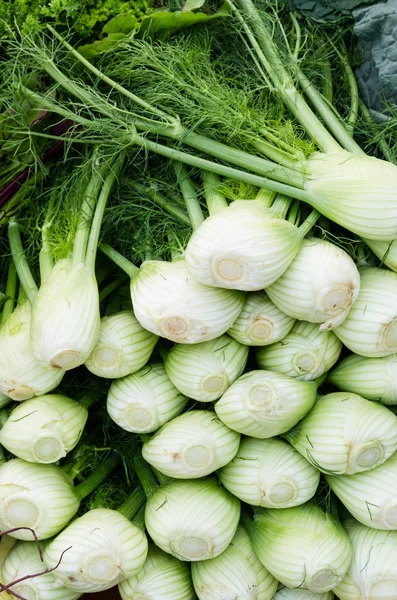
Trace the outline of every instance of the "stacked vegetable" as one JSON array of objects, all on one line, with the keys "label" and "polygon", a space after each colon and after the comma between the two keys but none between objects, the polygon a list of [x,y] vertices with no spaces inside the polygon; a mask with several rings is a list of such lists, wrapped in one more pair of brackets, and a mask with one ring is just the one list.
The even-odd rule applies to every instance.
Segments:
[{"label": "stacked vegetable", "polygon": [[[394,373],[397,350],[397,275],[382,258],[397,236],[397,166],[365,151],[351,135],[356,121],[366,144],[368,113],[357,114],[357,90],[342,48],[334,51],[346,74],[352,109],[344,116],[345,87],[333,99],[326,59],[319,40],[301,59],[302,29],[295,17],[250,0],[238,0],[223,23],[164,41],[125,36],[90,62],[51,26],[44,35],[11,42],[12,72],[21,74],[18,91],[36,107],[73,123],[64,163],[55,167],[52,183],[8,224],[8,254],[0,332],[0,387],[2,397],[0,440],[6,455],[0,467],[0,527],[18,541],[3,560],[3,587],[18,598],[76,598],[118,586],[122,600],[330,599],[393,598],[396,591],[397,500],[396,495],[397,417],[392,409],[397,394]],[[105,457],[83,482],[77,483],[88,444]],[[323,60],[325,85],[321,91],[307,75],[307,61]],[[43,93],[23,84],[30,70],[46,89]],[[380,147],[390,159],[394,154],[382,137]],[[116,493],[111,484],[119,476],[123,482]]]}]

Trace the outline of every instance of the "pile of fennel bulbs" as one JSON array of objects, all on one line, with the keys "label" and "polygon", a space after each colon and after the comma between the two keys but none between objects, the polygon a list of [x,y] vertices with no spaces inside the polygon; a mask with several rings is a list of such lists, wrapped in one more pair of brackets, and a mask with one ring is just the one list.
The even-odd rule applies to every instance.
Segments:
[{"label": "pile of fennel bulbs", "polygon": [[[187,101],[180,121],[167,113],[167,98],[158,93],[155,115],[164,129],[147,124],[153,107],[129,88],[128,77],[116,86],[104,64],[83,64],[78,78],[32,42],[32,57],[65,92],[57,98],[26,89],[26,95],[35,105],[76,121],[76,134],[89,147],[83,127],[92,133],[97,149],[73,158],[73,175],[65,179],[65,164],[54,171],[54,193],[44,185],[45,210],[31,217],[27,208],[9,223],[7,252],[2,261],[5,301],[1,308],[0,345],[0,440],[6,457],[0,466],[0,527],[9,533],[0,544],[2,585],[27,600],[73,599],[114,588],[123,600],[393,600],[397,595],[397,274],[393,261],[397,177],[392,152],[384,139],[380,146],[387,160],[365,154],[330,106],[330,89],[319,92],[295,61],[299,46],[290,54],[293,79],[267,36],[269,23],[249,0],[240,0],[230,8],[237,22],[241,19],[259,71],[273,86],[317,150],[306,155],[310,144],[300,140],[304,152],[295,152],[289,136],[264,127],[248,154],[246,128],[240,150],[225,144],[215,126],[213,137],[187,132]],[[40,478],[66,466],[84,431],[87,435],[102,423],[95,445],[118,449],[129,469],[124,485],[127,496],[139,481],[146,499],[133,522],[121,501],[73,504],[69,524],[57,514],[68,504],[66,491],[48,522],[48,535],[37,527],[42,556],[30,535],[48,507],[38,503]],[[116,105],[117,93],[145,108],[145,119]],[[100,399],[91,407],[76,391],[94,384],[100,387]],[[142,170],[135,144],[152,153],[150,168]],[[89,116],[78,111],[73,97],[87,103]],[[96,80],[109,84],[115,97],[105,95]],[[153,66],[166,80],[170,73],[153,60]],[[46,496],[58,494],[61,484],[53,483]],[[224,162],[204,159],[192,147]],[[352,100],[356,92],[346,63]],[[29,244],[29,234],[36,230],[42,235]],[[309,106],[297,88],[308,89]],[[92,70],[97,78],[84,78],[84,69]],[[191,147],[178,150],[169,139]],[[54,535],[52,521],[63,523]],[[135,45],[144,53],[146,41]],[[199,85],[188,92],[196,98]],[[112,147],[105,137],[113,131]],[[297,40],[300,25],[293,20]],[[60,478],[70,487],[67,473]]]}]

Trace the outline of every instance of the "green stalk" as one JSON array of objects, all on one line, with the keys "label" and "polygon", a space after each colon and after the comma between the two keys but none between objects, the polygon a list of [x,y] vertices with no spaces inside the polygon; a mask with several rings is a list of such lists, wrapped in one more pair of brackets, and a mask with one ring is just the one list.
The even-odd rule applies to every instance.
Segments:
[{"label": "green stalk", "polygon": [[181,243],[176,233],[172,231],[168,231],[167,234],[169,251],[171,255],[171,260],[174,261],[179,259],[183,257],[185,249]]},{"label": "green stalk", "polygon": [[86,256],[85,262],[90,269],[93,275],[95,271],[95,262],[100,232],[104,211],[114,183],[119,174],[125,158],[125,152],[123,151],[118,156],[111,167],[111,169],[104,182],[99,196],[94,214],[88,240]]},{"label": "green stalk", "polygon": [[17,274],[15,265],[12,257],[10,260],[7,279],[6,290],[6,299],[4,303],[1,318],[1,324],[3,324],[13,312],[15,305],[15,301],[17,285]]},{"label": "green stalk", "polygon": [[101,244],[98,246],[101,251],[104,254],[111,260],[131,278],[138,274],[139,268],[134,265],[127,259],[109,245],[107,244]]},{"label": "green stalk", "polygon": [[[72,264],[75,266],[86,261],[88,250],[88,245],[91,228],[91,224],[99,193],[104,183],[104,178],[108,170],[108,164],[97,167],[89,182],[85,192],[80,213],[80,218],[76,233],[73,247]],[[94,164],[96,162],[94,158]]]},{"label": "green stalk", "polygon": [[4,426],[7,421],[9,417],[9,412],[7,408],[4,408],[0,410],[0,429]]},{"label": "green stalk", "polygon": [[134,135],[132,142],[147,150],[152,151],[168,158],[182,162],[185,164],[207,170],[222,176],[234,179],[251,184],[258,187],[265,187],[271,190],[293,196],[309,203],[311,198],[309,194],[303,190],[277,181],[256,175],[231,167],[192,155],[192,154],[178,150],[174,148],[163,145],[138,135]]},{"label": "green stalk", "polygon": [[133,460],[133,466],[134,470],[145,493],[146,498],[150,499],[157,489],[158,488],[158,484],[150,467],[141,455],[136,455]]},{"label": "green stalk", "polygon": [[148,197],[158,206],[166,210],[170,215],[174,216],[187,225],[191,226],[191,221],[188,214],[187,214],[186,210],[182,209],[164,195],[157,190],[150,188],[152,187],[145,186],[137,182],[132,182],[131,187],[143,195]]},{"label": "green stalk", "polygon": [[49,229],[51,228],[53,220],[53,213],[55,197],[57,190],[55,187],[51,194],[50,201],[46,213],[46,217],[41,229],[42,235],[42,242],[39,257],[40,279],[42,284],[46,281],[52,270],[54,265],[49,239]]},{"label": "green stalk", "polygon": [[268,189],[262,186],[259,190],[255,199],[261,201],[265,206],[269,208],[271,207],[276,196],[276,192],[272,190]]},{"label": "green stalk", "polygon": [[302,238],[308,233],[309,233],[318,220],[321,216],[321,215],[317,210],[313,210],[303,222],[300,226],[299,229]]},{"label": "green stalk", "polygon": [[146,527],[145,518],[145,511],[146,505],[145,505],[141,507],[132,520],[132,523],[137,527],[143,531],[145,531]]},{"label": "green stalk", "polygon": [[282,194],[278,194],[271,207],[273,215],[278,218],[285,219],[290,206],[292,202],[292,198]]},{"label": "green stalk", "polygon": [[332,105],[333,97],[333,91],[332,72],[330,62],[327,57],[320,62],[320,66],[323,74],[322,79],[323,88],[322,93],[323,96],[330,106]]},{"label": "green stalk", "polygon": [[77,498],[80,501],[95,490],[106,478],[120,462],[120,457],[118,453],[113,451],[111,455],[92,473],[82,482],[73,489]]},{"label": "green stalk", "polygon": [[12,256],[20,282],[24,289],[30,303],[33,304],[37,294],[38,290],[29,267],[22,245],[19,226],[15,219],[16,218],[11,218],[8,227],[8,235]]},{"label": "green stalk", "polygon": [[130,520],[132,520],[142,507],[145,503],[146,497],[143,489],[139,484],[134,490],[121,505],[117,510],[119,512],[123,515]]},{"label": "green stalk", "polygon": [[287,216],[287,220],[294,225],[298,226],[300,218],[300,202],[298,201],[294,201],[291,206],[288,212]]},{"label": "green stalk", "polygon": [[236,0],[241,8],[241,13],[232,2],[228,0],[233,12],[237,16],[257,54],[258,58],[270,77],[277,91],[288,108],[318,145],[323,152],[336,152],[340,150],[340,146],[324,126],[295,87],[292,77],[288,73],[273,41],[271,34],[262,19],[252,0]]},{"label": "green stalk", "polygon": [[94,392],[89,392],[83,396],[79,401],[79,404],[83,406],[88,409],[96,402],[99,400],[100,396],[98,393]]},{"label": "green stalk", "polygon": [[279,164],[291,169],[296,169],[296,160],[292,158],[290,154],[284,151],[277,148],[273,144],[263,140],[259,140],[252,141],[252,146],[261,153]]},{"label": "green stalk", "polygon": [[210,215],[214,214],[220,210],[227,207],[228,203],[223,195],[219,190],[220,185],[220,181],[218,176],[210,171],[202,170],[201,173],[206,201],[206,204]]},{"label": "green stalk", "polygon": [[200,204],[196,191],[185,166],[179,162],[172,162],[177,179],[177,180],[183,196],[193,230],[197,229],[205,219]]},{"label": "green stalk", "polygon": [[102,302],[116,289],[126,281],[125,277],[118,277],[109,283],[100,291],[99,296],[99,301]]}]

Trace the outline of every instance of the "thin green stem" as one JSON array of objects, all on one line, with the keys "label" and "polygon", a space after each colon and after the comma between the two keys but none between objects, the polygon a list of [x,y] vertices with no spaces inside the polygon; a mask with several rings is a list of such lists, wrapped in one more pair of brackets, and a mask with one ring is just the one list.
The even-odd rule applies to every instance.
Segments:
[{"label": "thin green stem", "polygon": [[171,257],[172,261],[178,260],[184,256],[185,249],[181,243],[175,231],[168,231],[167,233],[169,250]]},{"label": "thin green stem", "polygon": [[275,191],[274,191],[264,187],[260,188],[255,199],[261,201],[265,206],[270,208],[272,205],[276,196],[277,195]]},{"label": "thin green stem", "polygon": [[158,484],[150,467],[141,455],[136,455],[133,460],[133,464],[134,470],[145,493],[147,499],[150,499],[158,488]]},{"label": "thin green stem", "polygon": [[109,283],[100,291],[99,296],[99,301],[101,302],[105,300],[111,293],[121,285],[126,282],[126,278],[124,277],[118,277]]},{"label": "thin green stem", "polygon": [[321,215],[317,210],[313,210],[303,222],[300,226],[299,229],[302,238],[308,233],[309,233],[318,220],[321,216]]},{"label": "thin green stem", "polygon": [[160,485],[162,485],[170,480],[171,478],[153,467],[152,466],[152,470],[156,478]]},{"label": "thin green stem", "polygon": [[284,151],[279,149],[272,144],[266,141],[262,140],[256,140],[252,142],[252,146],[257,150],[269,158],[275,161],[279,164],[292,169],[296,169],[296,160],[291,158],[291,156]]},{"label": "thin green stem", "polygon": [[123,150],[118,156],[112,165],[111,169],[104,182],[101,191],[99,195],[94,214],[88,240],[86,256],[85,260],[93,275],[95,271],[95,263],[102,221],[108,198],[109,198],[113,185],[119,174],[125,158],[125,153]]},{"label": "thin green stem", "polygon": [[277,146],[288,154],[296,158],[294,169],[300,170],[301,166],[297,165],[297,161],[305,161],[305,156],[303,151],[298,148],[295,148],[284,140],[280,139],[278,135],[272,133],[269,129],[265,128],[260,128],[258,131],[260,134],[271,142],[272,142],[273,146]]},{"label": "thin green stem", "polygon": [[20,282],[24,289],[30,303],[33,304],[37,294],[38,290],[27,261],[23,248],[20,233],[20,229],[18,224],[14,218],[11,218],[8,227],[8,235],[12,256]]},{"label": "thin green stem", "polygon": [[18,282],[16,268],[14,262],[12,258],[10,258],[7,280],[6,289],[6,299],[3,305],[2,313],[1,318],[1,323],[3,324],[13,312],[15,304],[17,285]]},{"label": "thin green stem", "polygon": [[[74,266],[85,262],[87,258],[88,248],[92,221],[99,194],[101,189],[104,185],[104,180],[109,168],[107,164],[97,166],[97,162],[94,151],[93,169],[93,173],[85,191],[81,209],[79,222],[74,240],[72,262]],[[92,268],[92,253],[90,262]],[[107,200],[106,194],[104,199]]]},{"label": "thin green stem", "polygon": [[53,269],[54,263],[49,240],[49,231],[52,225],[54,214],[53,216],[55,197],[58,188],[54,188],[51,194],[50,201],[46,213],[46,217],[41,229],[42,236],[42,243],[39,255],[39,264],[41,285],[45,282]]},{"label": "thin green stem", "polygon": [[202,170],[201,174],[204,190],[206,200],[206,204],[210,215],[214,214],[219,211],[228,206],[226,199],[220,191],[220,180],[218,176],[210,171]]},{"label": "thin green stem", "polygon": [[134,518],[142,507],[145,505],[146,497],[143,489],[141,485],[138,485],[117,510],[120,513],[130,520]]},{"label": "thin green stem", "polygon": [[106,478],[120,462],[120,457],[117,452],[113,451],[111,455],[92,473],[82,482],[74,488],[74,492],[79,502],[97,488]]},{"label": "thin green stem", "polygon": [[350,64],[345,46],[342,44],[342,51],[339,50],[332,41],[328,38],[329,41],[339,58],[342,64],[350,91],[350,106],[349,115],[345,123],[345,127],[351,136],[353,136],[354,129],[357,121],[358,115],[359,95],[357,83],[355,76]]},{"label": "thin green stem", "polygon": [[187,212],[174,203],[174,202],[157,190],[152,188],[153,187],[143,185],[137,182],[132,182],[130,186],[144,196],[149,197],[156,205],[165,210],[171,215],[175,217],[185,224],[191,226],[191,221]]},{"label": "thin green stem", "polygon": [[101,244],[98,246],[100,251],[104,254],[111,260],[131,278],[139,273],[139,268],[134,265],[127,259],[108,244]]},{"label": "thin green stem", "polygon": [[171,159],[179,161],[189,165],[210,171],[219,175],[234,179],[251,184],[258,187],[266,187],[277,192],[284,193],[290,195],[307,202],[311,202],[311,196],[302,189],[298,188],[247,172],[202,158],[158,143],[138,135],[133,135],[133,142],[143,148]]},{"label": "thin green stem", "polygon": [[186,168],[181,162],[173,162],[173,167],[177,178],[178,184],[181,190],[189,217],[193,231],[201,225],[205,218],[203,214],[197,194],[194,186]]},{"label": "thin green stem", "polygon": [[173,124],[179,125],[179,122],[173,117],[161,110],[145,101],[102,73],[101,71],[97,69],[93,63],[87,60],[64,39],[51,25],[47,24],[47,27],[53,34],[71,53],[75,58],[100,79],[117,91],[133,101],[140,106],[158,116],[162,117],[167,121]]},{"label": "thin green stem", "polygon": [[326,56],[320,63],[320,68],[322,72],[322,95],[328,103],[330,105],[332,105],[333,99],[333,89],[332,72],[330,62]]},{"label": "thin green stem", "polygon": [[300,218],[300,201],[294,201],[291,205],[288,211],[287,218],[288,222],[292,223],[293,225],[298,226]]},{"label": "thin green stem", "polygon": [[228,0],[233,12],[239,20],[251,42],[263,67],[267,72],[281,97],[288,108],[318,145],[323,152],[334,152],[340,150],[340,146],[324,126],[298,91],[281,58],[266,26],[252,0],[236,0],[242,9],[243,15],[232,2]]},{"label": "thin green stem", "polygon": [[100,396],[101,395],[96,392],[89,392],[83,396],[84,397],[80,399],[78,403],[88,409],[96,402],[99,400]]}]

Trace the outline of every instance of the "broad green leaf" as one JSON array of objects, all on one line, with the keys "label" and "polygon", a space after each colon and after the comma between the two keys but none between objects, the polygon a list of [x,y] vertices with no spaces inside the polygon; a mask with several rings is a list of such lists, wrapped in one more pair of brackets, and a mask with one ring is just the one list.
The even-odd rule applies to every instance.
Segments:
[{"label": "broad green leaf", "polygon": [[181,9],[182,12],[186,12],[196,10],[200,8],[205,4],[205,0],[186,0],[186,1]]},{"label": "broad green leaf", "polygon": [[212,15],[208,15],[199,11],[198,13],[177,11],[172,13],[159,11],[143,18],[138,35],[139,37],[148,36],[158,39],[168,39],[173,35],[184,29],[200,23],[209,21],[216,18],[228,16],[228,12],[224,11],[220,11]]},{"label": "broad green leaf", "polygon": [[101,54],[105,51],[114,46],[120,41],[128,37],[123,33],[110,33],[108,36],[101,40],[96,41],[90,44],[84,45],[77,48],[79,53],[86,58],[95,58]]},{"label": "broad green leaf", "polygon": [[139,28],[139,21],[135,15],[132,11],[122,15],[117,16],[112,19],[103,27],[102,32],[106,34],[112,34],[119,33],[128,34],[135,29]]}]

